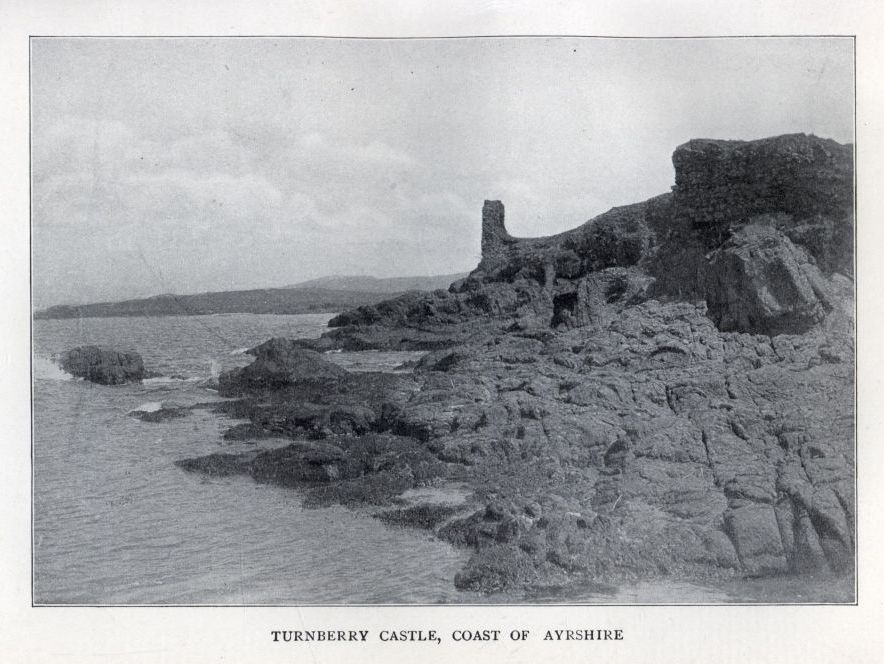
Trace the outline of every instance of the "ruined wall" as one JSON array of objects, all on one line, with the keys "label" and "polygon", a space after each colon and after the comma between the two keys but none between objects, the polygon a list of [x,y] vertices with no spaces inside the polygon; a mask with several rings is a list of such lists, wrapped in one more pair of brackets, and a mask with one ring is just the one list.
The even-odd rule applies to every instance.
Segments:
[{"label": "ruined wall", "polygon": [[506,245],[511,244],[513,240],[506,230],[504,220],[505,209],[503,203],[498,200],[485,200],[482,211],[482,234],[481,247],[483,256],[496,254],[502,250]]},{"label": "ruined wall", "polygon": [[547,237],[515,238],[506,231],[503,202],[486,199],[482,209],[482,260],[470,275],[452,284],[448,293],[408,296],[337,316],[330,325],[414,325],[469,323],[475,316],[507,318],[552,328],[603,327],[627,307],[648,299],[706,301],[709,316],[721,330],[773,335],[803,333],[823,320],[836,306],[828,282],[839,274],[848,291],[853,262],[853,147],[801,133],[747,142],[698,139],[677,147],[672,159],[677,171],[674,191],[631,205],[616,207],[571,230]]},{"label": "ruined wall", "polygon": [[751,217],[762,214],[786,213],[799,220],[817,216],[841,219],[852,215],[853,201],[853,146],[804,134],[792,134],[753,141],[732,141],[701,139],[692,140],[678,147],[673,154],[675,173],[675,202],[677,214],[689,218],[695,228],[710,230],[748,221]]},{"label": "ruined wall", "polygon": [[484,201],[482,220],[482,260],[477,268],[463,283],[454,286],[456,291],[477,283],[511,282],[526,279],[551,287],[557,279],[575,280],[587,274],[610,267],[626,267],[636,265],[646,253],[652,239],[652,232],[644,221],[650,207],[655,207],[657,199],[640,203],[613,208],[576,228],[556,235],[532,238],[515,238],[508,233],[504,224],[504,205],[499,201]]}]

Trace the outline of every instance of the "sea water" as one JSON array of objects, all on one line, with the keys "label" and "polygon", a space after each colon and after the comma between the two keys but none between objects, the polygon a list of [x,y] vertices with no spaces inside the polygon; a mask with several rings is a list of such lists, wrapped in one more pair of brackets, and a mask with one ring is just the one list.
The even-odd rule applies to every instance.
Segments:
[{"label": "sea water", "polygon": [[[247,477],[212,478],[185,472],[174,465],[175,460],[218,452],[238,452],[256,448],[254,444],[223,441],[222,432],[235,421],[200,408],[183,417],[159,423],[142,422],[128,415],[132,410],[154,410],[165,404],[185,406],[219,399],[204,383],[224,369],[248,364],[253,358],[242,351],[273,336],[316,337],[324,330],[331,314],[277,316],[232,314],[214,316],[40,320],[34,322],[33,447],[34,511],[33,534],[35,602],[55,604],[244,604],[427,603],[464,601],[451,580],[467,555],[421,531],[387,527],[367,514],[338,507],[303,509],[297,491],[255,482]],[[87,343],[140,352],[148,369],[163,375],[137,384],[107,387],[71,378],[53,360],[62,351]],[[354,370],[391,370],[414,353],[335,353],[328,356]],[[264,447],[289,441],[259,441]]]}]

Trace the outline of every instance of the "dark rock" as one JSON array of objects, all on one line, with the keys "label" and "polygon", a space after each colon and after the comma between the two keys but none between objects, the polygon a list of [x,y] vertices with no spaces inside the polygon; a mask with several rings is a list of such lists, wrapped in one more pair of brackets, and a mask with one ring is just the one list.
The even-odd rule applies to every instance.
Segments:
[{"label": "dark rock", "polygon": [[181,406],[170,406],[164,405],[158,409],[145,411],[143,410],[135,410],[130,412],[129,415],[138,419],[144,422],[158,423],[187,416],[190,412],[190,408]]},{"label": "dark rock", "polygon": [[458,506],[439,504],[420,504],[409,507],[386,511],[375,516],[388,524],[415,527],[428,530],[433,530],[463,509]]},{"label": "dark rock", "polygon": [[729,535],[734,542],[743,568],[748,574],[768,574],[788,571],[789,567],[786,557],[779,528],[773,508],[768,506],[751,504],[726,512],[725,517],[725,526]]},{"label": "dark rock", "polygon": [[223,437],[225,440],[236,441],[247,441],[270,437],[273,434],[262,427],[249,422],[235,425],[230,427],[224,432]]},{"label": "dark rock", "polygon": [[293,340],[281,338],[275,338],[245,352],[256,357],[255,361],[247,367],[235,369],[222,373],[219,378],[219,393],[223,396],[236,396],[251,391],[273,389],[278,389],[299,381],[309,380],[313,381],[336,380],[348,375],[346,370],[326,360],[317,352],[303,348]]},{"label": "dark rock", "polygon": [[832,288],[826,279],[801,248],[796,246],[784,235],[771,226],[749,225],[736,232],[713,256],[706,271],[706,294],[710,315],[722,331],[734,330],[772,335],[785,333],[800,334],[821,321],[834,306]]},{"label": "dark rock", "polygon": [[517,548],[505,547],[496,547],[474,555],[463,570],[455,575],[454,584],[457,589],[488,594],[508,591],[524,587],[532,583],[537,577],[536,568],[528,554]]},{"label": "dark rock", "polygon": [[112,385],[141,381],[145,373],[143,361],[140,355],[134,352],[120,352],[95,346],[81,346],[68,351],[60,358],[61,367],[68,373],[99,384]]},{"label": "dark rock", "polygon": [[331,405],[302,402],[286,408],[281,419],[274,424],[273,428],[290,435],[300,430],[312,438],[323,438],[332,434],[364,434],[371,430],[376,417],[375,411],[370,408],[358,405],[336,404]]},{"label": "dark rock", "polygon": [[305,483],[326,482],[358,476],[359,471],[355,464],[351,463],[342,449],[333,445],[311,442],[298,442],[283,448],[260,452],[251,464],[249,471],[256,480],[269,481],[286,486],[295,486]]},{"label": "dark rock", "polygon": [[430,353],[422,358],[415,367],[418,371],[425,370],[446,372],[450,370],[458,364],[466,359],[465,355],[456,351],[443,350]]},{"label": "dark rock", "polygon": [[443,478],[449,474],[447,466],[411,439],[387,434],[368,434],[357,438],[350,436],[331,437],[324,441],[297,441],[285,447],[254,451],[241,454],[216,454],[175,462],[182,469],[218,476],[245,474],[258,481],[299,488],[305,492],[305,502],[312,505],[342,504],[351,505],[363,504],[386,505],[403,492],[416,486]]},{"label": "dark rock", "polygon": [[211,476],[222,477],[248,472],[249,464],[252,457],[248,455],[241,455],[214,453],[203,457],[179,460],[175,461],[175,465],[189,472],[197,472]]},{"label": "dark rock", "polygon": [[853,150],[851,145],[842,145],[833,141],[803,134],[793,134],[753,141],[732,141],[696,139],[678,147],[673,156],[676,175],[675,196],[679,214],[690,218],[696,228],[723,228],[763,213],[786,213],[800,220],[820,215],[841,220],[851,215],[853,206]]}]

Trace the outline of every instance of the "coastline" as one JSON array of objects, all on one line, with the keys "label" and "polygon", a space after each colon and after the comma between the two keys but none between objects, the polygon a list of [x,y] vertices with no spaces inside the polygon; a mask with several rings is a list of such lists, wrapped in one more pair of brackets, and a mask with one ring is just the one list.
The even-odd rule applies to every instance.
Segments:
[{"label": "coastline", "polygon": [[[852,148],[811,136],[791,135],[756,141],[692,141],[675,150],[676,191],[630,206],[619,207],[557,237],[517,239],[506,233],[501,202],[487,201],[483,212],[483,259],[475,271],[446,291],[408,294],[338,315],[320,340],[272,340],[252,349],[253,365],[221,375],[219,392],[237,399],[222,408],[250,420],[253,430],[302,439],[287,448],[245,457],[218,455],[181,462],[186,469],[219,474],[239,473],[303,490],[308,503],[395,507],[386,518],[431,530],[435,536],[471,550],[471,558],[454,580],[456,588],[485,594],[591,584],[626,584],[655,579],[723,583],[740,579],[837,578],[853,586],[854,542],[853,380],[854,346],[852,258]],[[342,374],[313,350],[429,350],[409,374]],[[474,498],[456,510],[431,504],[396,511],[395,500],[403,492],[448,481],[467,483]],[[770,182],[787,183],[788,197],[770,189]]]}]

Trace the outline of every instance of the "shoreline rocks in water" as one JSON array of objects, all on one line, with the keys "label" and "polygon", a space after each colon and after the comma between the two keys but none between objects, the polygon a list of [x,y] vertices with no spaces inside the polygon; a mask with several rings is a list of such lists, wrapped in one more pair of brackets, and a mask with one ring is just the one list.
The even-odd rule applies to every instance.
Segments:
[{"label": "shoreline rocks in water", "polygon": [[154,423],[158,423],[187,416],[192,411],[190,407],[164,403],[146,404],[146,405],[129,412],[128,415],[144,422]]},{"label": "shoreline rocks in water", "polygon": [[[693,141],[675,149],[676,185],[671,193],[605,213],[568,232],[545,238],[514,239],[505,229],[503,204],[489,200],[483,209],[482,259],[475,271],[445,291],[410,294],[340,314],[320,340],[272,341],[254,349],[254,364],[221,377],[223,393],[239,399],[219,407],[272,434],[312,440],[252,457],[206,460],[208,468],[232,468],[261,480],[302,487],[309,503],[395,505],[395,497],[408,490],[454,479],[471,487],[474,496],[456,512],[428,508],[391,511],[387,520],[431,528],[441,538],[472,550],[471,559],[453,582],[460,588],[484,592],[665,577],[694,580],[800,574],[852,574],[855,548],[854,357],[852,147],[800,134],[757,141]],[[431,350],[408,375],[342,373],[310,350],[341,349]],[[203,470],[203,461],[181,462],[188,470]]]},{"label": "shoreline rocks in water", "polygon": [[175,463],[185,470],[219,476],[246,474],[258,481],[299,488],[304,491],[307,503],[313,505],[343,504],[388,506],[406,490],[453,475],[448,467],[414,439],[388,434],[370,434],[363,436],[334,436],[322,441],[297,441],[287,446],[253,451],[239,454],[217,453],[202,457],[181,460]]},{"label": "shoreline rocks in water", "polygon": [[323,380],[341,378],[347,374],[346,370],[324,360],[319,353],[305,349],[292,340],[280,338],[273,338],[245,352],[256,357],[255,361],[248,366],[224,372],[219,377],[219,395],[224,396],[236,396],[253,390],[268,389],[280,389],[301,379]]},{"label": "shoreline rocks in water", "polygon": [[115,385],[141,381],[145,376],[144,362],[137,352],[121,352],[92,345],[77,347],[66,352],[60,357],[60,365],[62,369],[73,376],[83,378],[92,382],[105,385]]}]

